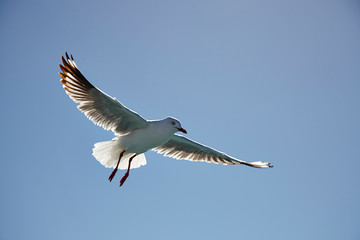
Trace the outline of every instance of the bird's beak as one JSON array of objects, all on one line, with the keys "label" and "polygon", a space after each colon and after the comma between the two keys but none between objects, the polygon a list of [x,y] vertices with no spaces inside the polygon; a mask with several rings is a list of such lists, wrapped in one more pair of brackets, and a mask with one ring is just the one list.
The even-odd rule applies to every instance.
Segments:
[{"label": "bird's beak", "polygon": [[186,134],[187,134],[187,131],[185,129],[181,128],[177,128],[178,130]]}]

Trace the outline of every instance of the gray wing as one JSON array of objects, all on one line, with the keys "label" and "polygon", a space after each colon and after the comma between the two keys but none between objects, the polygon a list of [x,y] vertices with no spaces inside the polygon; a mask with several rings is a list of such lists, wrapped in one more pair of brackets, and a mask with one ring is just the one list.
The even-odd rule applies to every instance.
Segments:
[{"label": "gray wing", "polygon": [[62,61],[63,65],[59,65],[62,71],[59,73],[61,77],[61,81],[66,92],[74,102],[79,103],[78,108],[81,111],[94,123],[102,127],[107,130],[111,130],[118,135],[123,135],[129,133],[135,129],[147,127],[149,123],[137,113],[127,108],[114,98],[111,97],[92,85],[83,75],[77,67],[71,54],[71,58],[70,59],[66,52],[66,61],[62,55]]},{"label": "gray wing", "polygon": [[268,168],[273,166],[269,163],[260,161],[256,162],[246,162],[229,156],[224,153],[203,145],[185,137],[175,134],[168,142],[160,146],[153,149],[155,151],[166,156],[172,157],[176,159],[181,159],[193,161],[202,161],[220,164],[228,165],[232,165],[241,164],[253,167],[262,168]]}]

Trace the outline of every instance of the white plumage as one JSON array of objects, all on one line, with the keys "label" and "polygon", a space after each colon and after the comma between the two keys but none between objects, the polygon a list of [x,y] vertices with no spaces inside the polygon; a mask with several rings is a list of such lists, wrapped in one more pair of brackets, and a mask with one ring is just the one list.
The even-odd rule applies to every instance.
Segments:
[{"label": "white plumage", "polygon": [[120,182],[120,187],[125,181],[131,168],[137,168],[146,164],[144,152],[150,149],[169,157],[194,161],[202,161],[221,164],[236,165],[245,165],[258,168],[268,168],[273,166],[269,163],[260,161],[254,162],[246,162],[229,156],[221,152],[174,133],[180,131],[187,134],[177,119],[170,117],[160,120],[147,121],[135,112],[127,108],[117,100],[111,97],[92,85],[82,74],[77,67],[73,58],[66,53],[66,59],[62,57],[63,66],[60,63],[61,73],[60,71],[61,81],[66,92],[74,102],[78,103],[78,109],[84,113],[91,121],[107,130],[111,130],[118,136],[111,140],[103,142],[96,143],[93,150],[93,155],[104,167],[115,168],[109,178],[110,182],[118,169],[128,169],[125,175]]},{"label": "white plumage", "polygon": [[[109,141],[99,142],[94,144],[93,152],[93,156],[103,165],[108,168],[115,168],[119,157],[119,153],[125,150],[120,144],[118,136]],[[137,168],[146,165],[146,159],[144,153],[138,155],[132,160],[130,169]],[[128,168],[129,158],[134,154],[125,152],[119,164],[118,169],[124,170]]]}]

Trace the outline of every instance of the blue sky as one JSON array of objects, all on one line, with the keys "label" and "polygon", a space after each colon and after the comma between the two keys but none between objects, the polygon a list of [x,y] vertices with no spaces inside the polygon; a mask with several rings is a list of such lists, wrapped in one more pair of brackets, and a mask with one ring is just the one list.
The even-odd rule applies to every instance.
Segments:
[{"label": "blue sky", "polygon": [[[271,1],[97,1],[5,1],[0,2],[1,55],[2,113],[0,142],[2,155],[2,165],[0,169],[0,239],[7,239],[260,239],[359,239],[360,206],[359,170],[360,36],[360,6],[358,1],[339,0]],[[132,171],[122,189],[118,185],[122,172],[110,184],[107,179],[112,170],[102,167],[90,154],[94,143],[111,139],[114,134],[94,125],[80,113],[61,87],[58,77],[60,57],[65,51],[73,54],[80,69],[92,83],[147,119],[159,119],[170,115],[180,119],[190,138],[246,161],[270,161],[275,167],[271,169],[255,169],[243,166],[226,166],[175,160],[150,152],[146,153],[148,165]]]}]

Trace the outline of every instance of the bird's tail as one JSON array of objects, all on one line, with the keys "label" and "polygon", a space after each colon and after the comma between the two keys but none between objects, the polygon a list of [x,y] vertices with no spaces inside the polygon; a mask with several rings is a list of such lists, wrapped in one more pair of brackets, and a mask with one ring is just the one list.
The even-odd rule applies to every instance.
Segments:
[{"label": "bird's tail", "polygon": [[[93,156],[103,165],[108,168],[115,168],[119,158],[120,153],[124,150],[120,145],[119,137],[117,137],[109,141],[99,142],[94,144],[93,152]],[[132,160],[131,165],[131,169],[140,167],[146,165],[146,159],[144,154],[139,154]],[[120,161],[118,169],[128,169],[129,158],[134,154],[125,152]]]}]

